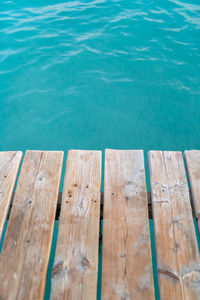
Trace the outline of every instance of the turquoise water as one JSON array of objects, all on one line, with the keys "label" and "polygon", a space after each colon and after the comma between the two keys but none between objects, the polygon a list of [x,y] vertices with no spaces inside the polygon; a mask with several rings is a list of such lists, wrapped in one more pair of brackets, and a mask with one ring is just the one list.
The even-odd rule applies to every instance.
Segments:
[{"label": "turquoise water", "polygon": [[66,150],[72,148],[92,149],[117,148],[142,148],[146,151],[152,149],[164,149],[181,150],[195,148],[200,148],[200,132],[199,128],[200,112],[200,6],[198,0],[183,1],[175,0],[135,1],[121,0],[63,1],[19,0],[13,1],[1,0],[0,5],[0,150],[31,149],[59,149]]}]

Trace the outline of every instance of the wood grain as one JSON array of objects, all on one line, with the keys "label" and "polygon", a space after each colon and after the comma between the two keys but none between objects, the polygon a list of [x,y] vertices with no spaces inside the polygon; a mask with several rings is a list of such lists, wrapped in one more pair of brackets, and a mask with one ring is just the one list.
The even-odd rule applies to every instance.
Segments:
[{"label": "wood grain", "polygon": [[10,203],[14,188],[19,168],[22,156],[22,152],[18,151],[17,152],[11,151],[7,152],[0,152],[0,240],[1,238],[5,222],[7,216]]},{"label": "wood grain", "polygon": [[193,204],[195,213],[195,217],[197,218],[197,221],[199,233],[200,235],[200,151],[198,150],[192,150],[190,151],[185,151],[184,153],[189,181],[191,189],[192,195]]},{"label": "wood grain", "polygon": [[60,221],[59,222],[59,229],[56,253],[52,275],[52,288],[51,299],[71,299],[75,300],[82,299],[89,300],[91,299],[96,300],[97,284],[98,254],[99,232],[100,202],[101,172],[101,151],[87,151],[73,150],[68,152],[67,165],[62,200]]},{"label": "wood grain", "polygon": [[154,299],[154,291],[149,230],[148,215],[148,208],[146,187],[144,165],[143,151],[137,150],[106,150],[105,157],[104,201],[104,217],[103,240],[103,263],[102,286],[102,299],[110,300],[115,299],[148,299],[146,300]]},{"label": "wood grain", "polygon": [[63,153],[58,152],[27,151],[23,163],[14,199],[5,239],[0,259],[0,300],[20,299],[18,300],[27,299],[43,299],[52,236],[60,178],[62,165]]},{"label": "wood grain", "polygon": [[191,299],[200,299],[200,263],[199,252],[194,227],[188,189],[182,156],[181,152],[175,152],[149,151],[150,177],[154,224],[156,247],[159,282],[161,299]]}]

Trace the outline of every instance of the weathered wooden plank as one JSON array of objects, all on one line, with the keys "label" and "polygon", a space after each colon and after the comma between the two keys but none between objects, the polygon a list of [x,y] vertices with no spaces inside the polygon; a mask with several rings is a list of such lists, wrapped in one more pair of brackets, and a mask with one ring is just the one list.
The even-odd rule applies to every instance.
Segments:
[{"label": "weathered wooden plank", "polygon": [[196,219],[197,217],[197,221],[199,233],[200,235],[200,151],[198,150],[192,150],[190,151],[185,151],[184,153],[189,181],[191,189],[192,194],[192,198],[195,214]]},{"label": "weathered wooden plank", "polygon": [[83,299],[87,300],[92,299],[96,299],[97,281],[98,257],[99,226],[100,208],[101,165],[101,151],[87,151],[73,150],[68,153],[67,164],[62,201],[57,247],[52,275],[52,289],[51,298],[60,300],[63,299]]},{"label": "weathered wooden plank", "polygon": [[139,150],[106,150],[105,157],[104,203],[104,218],[103,241],[103,262],[102,285],[102,299],[154,299],[154,290],[152,270],[148,216],[148,208],[146,187],[143,152]]},{"label": "weathered wooden plank", "polygon": [[1,238],[5,222],[9,207],[14,188],[19,168],[22,156],[22,152],[18,151],[17,152],[11,151],[7,152],[0,152],[0,240]]},{"label": "weathered wooden plank", "polygon": [[63,152],[53,152],[27,151],[23,162],[21,172],[19,178],[11,213],[0,259],[0,300],[15,299],[43,299],[52,236],[57,200],[62,163],[63,156]]},{"label": "weathered wooden plank", "polygon": [[181,152],[173,152],[149,151],[150,178],[152,197],[152,202],[156,247],[159,282],[161,299],[200,299],[200,263],[199,252],[194,227],[188,189],[182,156]]}]

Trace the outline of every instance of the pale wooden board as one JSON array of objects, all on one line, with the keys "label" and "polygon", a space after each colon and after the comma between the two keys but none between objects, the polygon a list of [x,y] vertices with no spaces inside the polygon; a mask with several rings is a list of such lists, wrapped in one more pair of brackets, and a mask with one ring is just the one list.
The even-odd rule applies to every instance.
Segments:
[{"label": "pale wooden board", "polygon": [[98,258],[99,228],[100,204],[101,170],[101,151],[91,151],[71,150],[68,154],[66,171],[63,194],[62,198],[61,213],[59,224],[59,229],[55,259],[52,274],[52,286],[51,299],[71,299],[75,300],[82,299],[88,300],[92,299],[96,300],[97,282]]},{"label": "pale wooden board", "polygon": [[14,199],[5,239],[0,259],[0,300],[15,299],[31,299],[35,300],[43,299],[50,250],[53,231],[54,222],[60,178],[62,166],[63,152],[55,152],[27,151],[23,162]]},{"label": "pale wooden board", "polygon": [[185,159],[186,163],[187,171],[191,189],[192,194],[192,198],[195,212],[195,215],[197,219],[197,221],[199,233],[200,235],[200,151],[198,150],[192,150],[190,151],[185,151],[184,154]]},{"label": "pale wooden board", "polygon": [[150,177],[155,235],[158,274],[161,299],[191,299],[200,299],[200,262],[198,246],[195,233],[187,183],[182,156],[181,152],[173,152],[151,151],[149,153]]},{"label": "pale wooden board", "polygon": [[7,151],[9,152],[0,152],[0,240],[2,235],[2,234],[9,207],[14,188],[19,168],[22,156],[22,152],[18,151],[17,152],[11,151]]},{"label": "pale wooden board", "polygon": [[144,165],[143,151],[139,150],[106,150],[105,157],[104,201],[103,249],[103,261],[102,284],[102,299],[106,300],[119,299],[132,299],[136,300],[147,299],[147,300],[154,299],[154,291],[152,267],[149,226],[148,217],[148,208],[146,187]]}]

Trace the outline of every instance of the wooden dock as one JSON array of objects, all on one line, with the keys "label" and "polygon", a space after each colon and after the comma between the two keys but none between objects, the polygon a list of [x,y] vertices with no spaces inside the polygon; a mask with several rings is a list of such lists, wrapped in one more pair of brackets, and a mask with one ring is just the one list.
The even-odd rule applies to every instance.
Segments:
[{"label": "wooden dock", "polygon": [[[2,250],[0,256],[0,300],[30,299],[37,300],[43,299],[44,295],[55,218],[56,214],[63,161],[63,151],[27,151],[21,164],[23,152],[0,152],[0,239],[9,212],[8,224]],[[148,300],[155,299],[149,226],[148,199],[146,185],[143,150],[105,150],[103,236],[102,299],[108,300],[112,299],[127,300],[134,299]],[[183,160],[182,152],[160,151],[149,151],[149,162],[152,212],[153,216],[160,299],[191,300],[200,299],[200,256],[194,224],[193,215],[196,219],[200,234],[200,151],[185,151]],[[101,151],[92,151],[70,150],[68,154],[62,196],[57,243],[51,282],[51,299],[95,300],[97,294],[100,206],[101,199],[102,155]],[[184,163],[184,159],[191,189],[192,197],[190,198]]]}]

